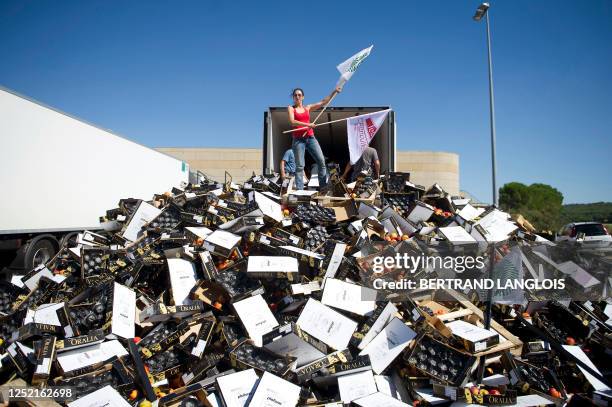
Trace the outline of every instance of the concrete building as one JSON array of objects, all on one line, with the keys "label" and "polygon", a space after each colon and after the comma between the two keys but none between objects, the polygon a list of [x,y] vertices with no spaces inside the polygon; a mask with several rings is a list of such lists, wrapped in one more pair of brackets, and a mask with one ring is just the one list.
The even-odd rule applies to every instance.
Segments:
[{"label": "concrete building", "polygon": [[[258,174],[262,173],[262,150],[257,148],[183,148],[161,147],[157,150],[187,162],[192,170],[199,170],[216,180],[223,181],[225,172],[230,173],[234,182],[242,182],[254,173]],[[459,176],[459,157],[456,153],[429,151],[398,151],[396,170],[410,173],[412,182],[428,187],[437,182],[447,191],[452,194],[459,194],[460,189]]]}]

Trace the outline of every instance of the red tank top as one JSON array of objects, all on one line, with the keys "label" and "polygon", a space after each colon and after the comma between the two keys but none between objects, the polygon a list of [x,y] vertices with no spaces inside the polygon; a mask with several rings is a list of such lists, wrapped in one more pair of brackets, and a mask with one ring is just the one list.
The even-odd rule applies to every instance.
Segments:
[{"label": "red tank top", "polygon": [[[294,114],[294,119],[301,122],[306,123],[310,123],[310,118],[309,111],[304,107],[304,112],[298,113],[295,108],[293,108]],[[306,129],[297,130],[292,133],[294,138],[309,137],[314,136],[314,130],[310,127],[306,133]],[[293,128],[299,128],[304,126],[300,125],[298,126],[293,126]]]}]

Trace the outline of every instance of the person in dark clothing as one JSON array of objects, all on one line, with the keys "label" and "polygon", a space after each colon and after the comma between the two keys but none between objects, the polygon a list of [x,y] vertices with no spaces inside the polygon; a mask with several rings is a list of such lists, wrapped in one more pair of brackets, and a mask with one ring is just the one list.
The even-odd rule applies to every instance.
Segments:
[{"label": "person in dark clothing", "polygon": [[[371,173],[374,179],[378,179],[380,175],[380,161],[377,152],[374,148],[367,146],[359,160],[352,166],[349,161],[346,166],[342,178],[345,182],[353,182],[361,171],[366,171]],[[353,169],[350,179],[348,177],[352,167],[352,171]]]},{"label": "person in dark clothing", "polygon": [[296,169],[295,157],[292,149],[288,149],[284,154],[282,159],[280,163],[280,171],[281,179],[285,179],[286,177],[290,177],[295,175]]}]

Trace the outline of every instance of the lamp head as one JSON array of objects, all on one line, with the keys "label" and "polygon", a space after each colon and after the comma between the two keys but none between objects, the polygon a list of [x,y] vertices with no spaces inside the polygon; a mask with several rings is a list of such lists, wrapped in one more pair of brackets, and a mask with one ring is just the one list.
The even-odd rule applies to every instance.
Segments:
[{"label": "lamp head", "polygon": [[473,18],[475,21],[480,21],[484,16],[489,8],[490,7],[489,3],[487,3],[485,2],[480,5],[476,11],[475,16],[474,14]]}]

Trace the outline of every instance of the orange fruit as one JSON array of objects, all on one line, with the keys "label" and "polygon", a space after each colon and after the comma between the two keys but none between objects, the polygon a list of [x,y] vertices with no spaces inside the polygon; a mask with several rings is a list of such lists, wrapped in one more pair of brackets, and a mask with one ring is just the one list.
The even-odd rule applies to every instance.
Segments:
[{"label": "orange fruit", "polygon": [[129,399],[131,400],[135,400],[138,396],[138,390],[135,389],[133,390],[129,393]]},{"label": "orange fruit", "polygon": [[572,346],[576,344],[576,343],[575,339],[571,337],[567,337],[566,340],[566,344]]},{"label": "orange fruit", "polygon": [[404,233],[401,237],[401,241],[402,240],[404,241],[409,240],[409,235],[405,234]]}]

